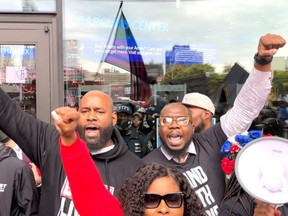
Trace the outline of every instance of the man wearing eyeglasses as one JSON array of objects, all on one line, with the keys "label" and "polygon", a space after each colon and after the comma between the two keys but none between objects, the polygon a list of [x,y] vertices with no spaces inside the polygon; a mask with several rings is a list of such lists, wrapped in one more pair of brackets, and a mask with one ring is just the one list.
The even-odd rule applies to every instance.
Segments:
[{"label": "man wearing eyeglasses", "polygon": [[160,148],[156,149],[142,159],[147,163],[155,162],[162,163],[181,170],[187,178],[201,200],[208,216],[218,215],[218,209],[224,194],[225,184],[225,178],[220,166],[221,157],[220,152],[220,148],[227,138],[236,134],[241,133],[248,129],[252,121],[256,118],[263,107],[271,89],[271,81],[272,77],[271,68],[271,64],[273,57],[277,50],[285,45],[286,41],[279,35],[268,34],[261,37],[259,41],[258,50],[254,57],[255,62],[254,67],[234,103],[234,107],[227,112],[224,116],[222,116],[219,123],[200,133],[194,133],[191,111],[181,103],[172,103],[165,106],[160,113],[159,135],[163,144]]}]

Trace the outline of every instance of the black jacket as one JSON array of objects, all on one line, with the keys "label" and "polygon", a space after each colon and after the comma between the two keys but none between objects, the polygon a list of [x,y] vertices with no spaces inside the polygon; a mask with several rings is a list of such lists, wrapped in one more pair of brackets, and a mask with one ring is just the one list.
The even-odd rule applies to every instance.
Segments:
[{"label": "black jacket", "polygon": [[[22,111],[18,105],[12,101],[10,97],[0,88],[0,129],[15,141],[32,161],[39,167],[42,173],[42,182],[40,204],[40,216],[52,216],[61,215],[61,212],[67,216],[74,215],[74,205],[72,200],[68,182],[66,180],[66,176],[64,171],[59,153],[59,134],[54,125],[43,122]],[[115,144],[115,148],[108,152],[101,155],[93,156],[93,159],[97,165],[104,183],[109,186],[111,192],[117,190],[127,178],[133,175],[136,170],[144,164],[139,158],[129,151],[118,131],[114,129],[113,138]]]},{"label": "black jacket", "polygon": [[253,216],[254,208],[255,208],[255,204],[253,201],[252,197],[250,196],[245,192],[243,192],[238,199],[235,195],[224,202],[223,202],[219,209],[218,214],[220,216]]},{"label": "black jacket", "polygon": [[36,185],[32,171],[28,166],[27,163],[17,158],[16,154],[13,149],[0,144],[0,215],[3,216],[25,216],[38,215],[38,211],[39,199],[37,190]]},{"label": "black jacket", "polygon": [[[107,187],[109,187],[110,192],[115,193],[123,184],[126,179],[134,174],[138,168],[143,166],[144,162],[128,149],[118,130],[115,128],[112,136],[114,143],[118,143],[113,149],[108,152],[98,155],[92,155],[92,157],[97,166],[102,178],[102,180]],[[117,173],[117,175],[114,174]]]},{"label": "black jacket", "polygon": [[135,154],[140,158],[142,158],[146,155],[147,155],[148,150],[147,149],[147,140],[142,132],[136,130],[136,128],[132,126],[131,131],[132,132],[128,135],[122,135],[123,138],[129,150]]},{"label": "black jacket", "polygon": [[[242,192],[239,199],[238,197],[238,200],[236,196],[231,197],[223,203],[221,207],[219,208],[219,212],[218,216],[253,216],[255,206],[256,206],[251,196],[249,196],[246,192]],[[288,204],[284,204],[283,206],[278,207],[278,211],[279,209],[281,213],[281,216],[287,216],[288,214]]]}]

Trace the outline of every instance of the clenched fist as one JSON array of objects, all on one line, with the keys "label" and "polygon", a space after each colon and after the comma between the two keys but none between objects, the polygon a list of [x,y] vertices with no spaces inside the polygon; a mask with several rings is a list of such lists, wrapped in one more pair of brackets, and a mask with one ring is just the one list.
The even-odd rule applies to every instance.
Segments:
[{"label": "clenched fist", "polygon": [[77,138],[75,131],[78,124],[79,118],[80,120],[80,115],[76,109],[68,107],[61,107],[56,109],[51,113],[53,119],[55,123],[55,125],[60,135],[61,140],[63,145],[67,145],[68,146],[73,144]]}]

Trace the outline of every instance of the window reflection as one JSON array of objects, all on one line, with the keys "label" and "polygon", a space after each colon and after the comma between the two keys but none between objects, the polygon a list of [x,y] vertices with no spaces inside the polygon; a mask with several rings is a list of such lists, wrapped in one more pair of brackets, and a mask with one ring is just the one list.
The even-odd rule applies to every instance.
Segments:
[{"label": "window reflection", "polygon": [[1,68],[0,75],[1,79],[0,80],[1,88],[11,96],[19,105],[22,109],[36,117],[36,64],[35,66],[36,49],[35,45],[25,44],[27,45],[0,45],[0,64]]},{"label": "window reflection", "polygon": [[[79,0],[65,0],[64,39],[64,59],[65,67],[64,72],[66,97],[65,102],[68,106],[71,100],[71,106],[77,105],[77,103],[86,90],[99,89],[109,93],[116,103],[123,100],[144,101],[148,106],[157,104],[159,98],[163,102],[181,101],[184,94],[190,92],[199,92],[218,99],[217,104],[231,105],[234,101],[226,98],[228,93],[234,89],[235,96],[244,80],[236,81],[237,77],[233,75],[234,87],[224,83],[224,79],[234,69],[233,73],[239,69],[249,72],[253,64],[253,56],[257,48],[257,43],[260,36],[269,32],[287,36],[285,25],[288,20],[284,9],[288,4],[286,0],[281,0],[277,5],[270,1],[216,1],[212,0],[202,1],[160,1],[125,1],[120,9],[120,2],[110,1],[81,1],[83,9],[79,11]],[[273,67],[278,70],[280,65],[288,65],[284,59],[288,52],[283,48],[275,58]],[[139,72],[131,72],[131,60],[133,60]],[[145,70],[141,68],[140,59],[137,53],[141,54]],[[278,11],[267,19],[266,15],[271,11]],[[148,92],[143,91],[148,87],[150,91],[150,97],[145,96]],[[144,92],[144,96],[138,96],[138,92]],[[75,72],[67,73],[67,69]],[[147,75],[147,83],[145,76],[144,70]],[[285,67],[280,68],[285,71]]]},{"label": "window reflection", "polygon": [[4,0],[0,0],[0,6],[1,4],[0,11],[3,12],[27,12],[31,13],[35,12],[39,13],[40,12],[44,13],[47,12],[56,12],[56,0],[8,0],[10,1]]}]

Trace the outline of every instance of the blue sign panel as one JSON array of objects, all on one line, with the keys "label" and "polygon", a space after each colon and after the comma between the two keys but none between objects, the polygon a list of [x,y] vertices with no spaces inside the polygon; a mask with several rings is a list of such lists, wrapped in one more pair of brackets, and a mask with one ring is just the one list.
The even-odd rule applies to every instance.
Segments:
[{"label": "blue sign panel", "polygon": [[199,64],[203,64],[203,54],[204,53],[193,50],[191,50],[189,45],[174,45],[172,51],[166,51],[166,63],[167,65],[172,64],[182,64],[186,65]]}]

